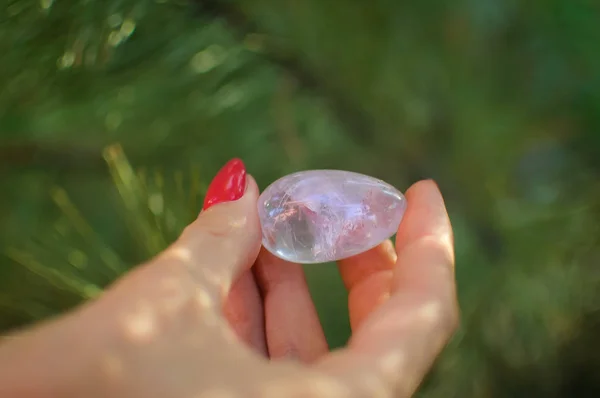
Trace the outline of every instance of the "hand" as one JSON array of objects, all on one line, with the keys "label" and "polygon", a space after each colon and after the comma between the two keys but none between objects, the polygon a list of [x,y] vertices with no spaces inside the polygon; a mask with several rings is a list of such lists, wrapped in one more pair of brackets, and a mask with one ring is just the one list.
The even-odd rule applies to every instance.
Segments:
[{"label": "hand", "polygon": [[406,192],[408,208],[398,232],[395,246],[388,241],[369,251],[338,263],[342,278],[349,291],[349,311],[353,334],[346,348],[330,354],[300,266],[288,263],[260,250],[261,235],[256,209],[258,189],[254,180],[249,176],[246,191],[239,200],[218,204],[203,212],[183,233],[177,242],[150,262],[140,266],[115,284],[99,298],[64,316],[14,336],[0,345],[0,397],[11,397],[211,398],[246,397],[410,397],[457,326],[458,316],[454,278],[454,258],[451,228],[441,195],[433,181],[418,182]]}]

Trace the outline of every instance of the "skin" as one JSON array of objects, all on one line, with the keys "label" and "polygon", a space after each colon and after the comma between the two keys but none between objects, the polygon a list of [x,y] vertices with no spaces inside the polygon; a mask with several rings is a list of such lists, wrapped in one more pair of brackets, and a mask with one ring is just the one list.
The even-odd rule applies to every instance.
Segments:
[{"label": "skin", "polygon": [[441,194],[433,181],[420,181],[406,192],[408,207],[394,246],[390,240],[365,253],[338,263],[339,271],[349,293],[348,305],[353,334],[347,346],[335,352],[329,350],[300,265],[287,263],[261,249],[260,228],[255,206],[259,191],[254,180],[249,176],[248,188],[241,200],[216,205],[201,214],[171,247],[149,262],[138,267],[116,283],[99,298],[65,315],[4,338],[0,344],[0,397],[51,397],[172,398],[301,397],[315,398],[394,397],[411,396],[457,327],[459,314],[456,297],[452,230]]}]

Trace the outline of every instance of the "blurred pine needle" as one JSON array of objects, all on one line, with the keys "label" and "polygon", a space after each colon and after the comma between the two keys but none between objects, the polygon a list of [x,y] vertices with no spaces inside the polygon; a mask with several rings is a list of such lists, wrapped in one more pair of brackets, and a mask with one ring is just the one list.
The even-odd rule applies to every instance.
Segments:
[{"label": "blurred pine needle", "polygon": [[64,188],[54,186],[49,195],[60,211],[60,217],[51,227],[50,232],[42,231],[23,245],[6,248],[5,253],[16,265],[0,283],[0,330],[5,330],[60,313],[84,300],[94,298],[109,284],[133,266],[157,254],[168,246],[188,223],[196,217],[206,187],[201,182],[198,167],[191,167],[188,173],[180,170],[166,176],[162,171],[149,171],[142,168],[134,169],[119,143],[108,147],[102,152],[118,194],[116,206],[122,217],[124,229],[128,229],[131,240],[135,245],[136,259],[127,261],[114,248],[110,247],[88,222]]}]

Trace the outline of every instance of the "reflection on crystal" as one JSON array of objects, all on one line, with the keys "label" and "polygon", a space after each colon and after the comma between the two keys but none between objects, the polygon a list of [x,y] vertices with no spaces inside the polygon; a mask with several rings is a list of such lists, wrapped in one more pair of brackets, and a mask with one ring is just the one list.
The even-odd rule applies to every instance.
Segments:
[{"label": "reflection on crystal", "polygon": [[291,262],[304,263],[319,263],[338,260],[358,254],[376,246],[395,233],[402,219],[406,206],[405,198],[398,190],[383,181],[364,175],[345,171],[331,170],[313,170],[292,174],[278,180],[268,187],[261,195],[258,202],[258,210],[263,232],[263,246],[275,255]]}]

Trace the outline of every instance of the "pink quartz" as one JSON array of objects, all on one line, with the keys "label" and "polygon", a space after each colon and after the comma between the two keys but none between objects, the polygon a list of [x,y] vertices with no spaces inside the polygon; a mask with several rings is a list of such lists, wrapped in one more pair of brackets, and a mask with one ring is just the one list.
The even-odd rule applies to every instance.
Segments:
[{"label": "pink quartz", "polygon": [[258,202],[258,210],[262,228],[263,246],[273,254],[287,261],[298,263],[321,263],[340,260],[369,250],[395,234],[406,210],[406,199],[396,188],[376,178],[352,172],[336,170],[311,170],[295,173],[284,177],[271,184],[260,196]]}]

